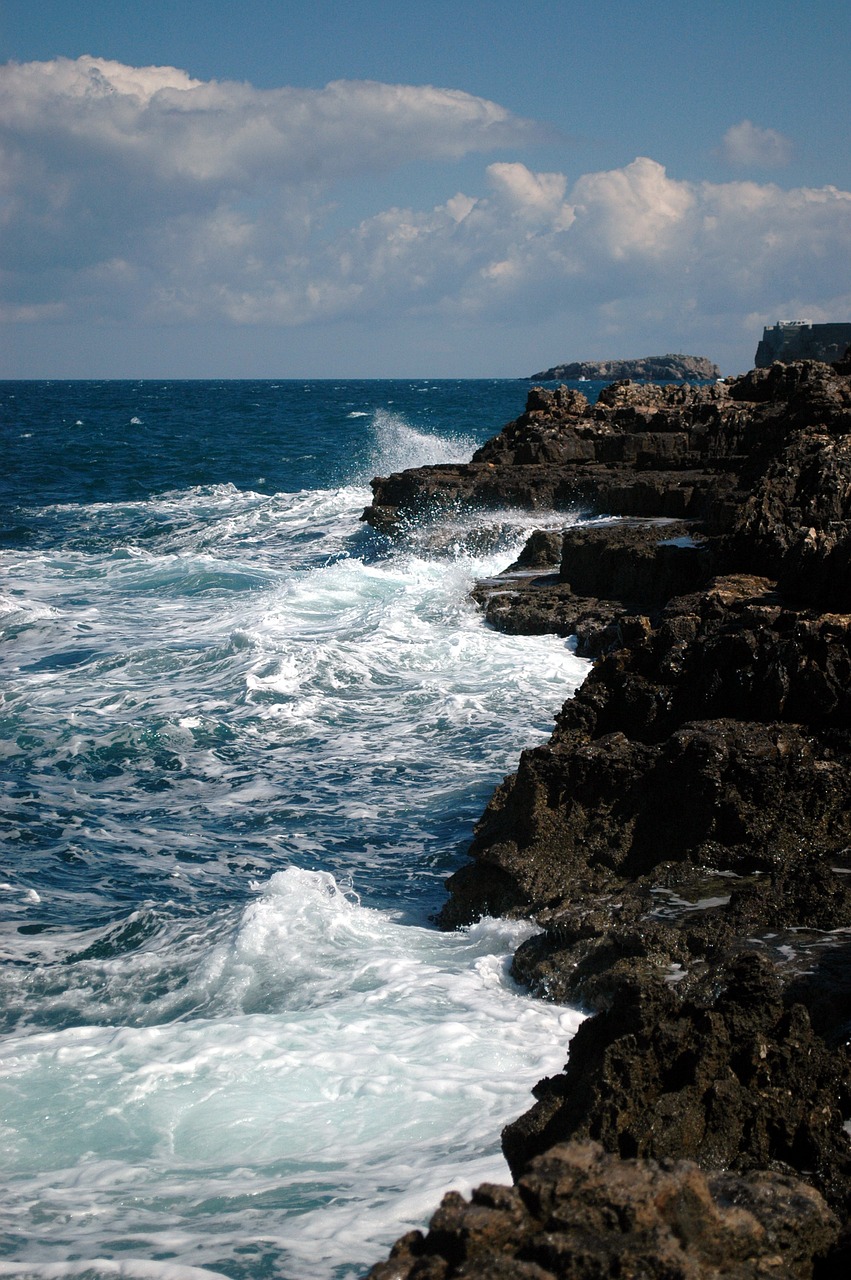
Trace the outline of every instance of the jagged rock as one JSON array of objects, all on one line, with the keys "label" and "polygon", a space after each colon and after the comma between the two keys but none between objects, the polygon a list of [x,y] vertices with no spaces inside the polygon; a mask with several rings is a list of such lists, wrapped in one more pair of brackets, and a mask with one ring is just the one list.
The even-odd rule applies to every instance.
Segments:
[{"label": "jagged rock", "polygon": [[748,415],[730,399],[726,385],[697,388],[644,386],[619,382],[605,389],[594,407],[580,393],[561,387],[551,390],[534,386],[528,394],[526,412],[475,453],[470,463],[419,468],[373,480],[374,501],[363,517],[381,531],[398,535],[408,523],[469,507],[573,510],[588,507],[618,515],[713,519],[713,512],[731,509],[745,496],[736,491],[732,469],[741,445],[739,425],[747,426]]},{"label": "jagged rock", "polygon": [[[472,593],[493,627],[511,634],[553,633],[576,636],[579,655],[593,657],[621,644],[634,616],[652,614],[673,594],[698,587],[708,580],[716,559],[709,539],[694,540],[690,526],[682,522],[628,520],[589,527],[573,527],[563,532],[535,531],[517,561],[498,577],[478,583]],[[533,569],[551,569],[549,574],[534,573]]]},{"label": "jagged rock", "polygon": [[785,610],[769,581],[740,576],[717,579],[709,591],[675,600],[661,614],[656,628],[636,620],[621,638],[630,642],[601,658],[575,697],[564,705],[549,744],[522,753],[518,772],[497,788],[477,828],[471,851],[474,860],[448,881],[452,896],[441,917],[453,926],[485,913],[541,915],[581,895],[619,892],[626,883],[654,881],[671,887],[693,880],[695,866],[738,877],[773,873],[805,845],[810,863],[835,864],[851,844],[851,617]]},{"label": "jagged rock", "polygon": [[[452,877],[440,922],[450,927],[488,913],[531,917],[543,930],[518,948],[513,974],[546,998],[580,1002],[592,1012],[571,1043],[566,1070],[536,1087],[536,1105],[505,1131],[504,1145],[519,1185],[449,1204],[429,1234],[402,1241],[388,1276],[573,1276],[636,1275],[813,1275],[814,1280],[843,1280],[851,1263],[851,1143],[843,1124],[851,1114],[848,1047],[851,1019],[851,366],[808,363],[771,366],[705,389],[612,384],[593,407],[575,390],[532,388],[525,413],[479,450],[470,465],[378,480],[372,519],[392,530],[412,514],[463,503],[586,509],[630,519],[536,534],[510,572],[475,589],[490,621],[506,630],[573,633],[596,666],[559,715],[550,742],[522,754],[517,771],[497,788],[475,832],[470,862]],[[654,1225],[652,1240],[617,1198],[641,1156],[670,1161],[685,1155],[704,1169],[710,1194],[752,1213],[776,1244],[775,1253],[741,1255],[730,1240],[712,1264],[696,1243],[685,1271]],[[606,1185],[592,1204],[570,1180],[576,1235],[564,1240],[529,1191],[529,1158],[550,1159],[566,1139],[594,1139],[605,1147]],[[796,1226],[784,1237],[757,1212],[781,1184],[748,1181],[774,1176],[815,1186],[841,1217],[844,1231],[796,1253]],[[625,1235],[618,1246],[597,1239],[597,1205]]]},{"label": "jagged rock", "polygon": [[413,1231],[396,1245],[389,1260],[371,1269],[369,1280],[586,1280],[614,1276],[674,1280],[757,1280],[769,1275],[781,1280],[808,1280],[839,1236],[839,1224],[816,1191],[796,1180],[771,1173],[707,1177],[693,1164],[685,1161],[617,1160],[592,1141],[559,1144],[530,1164],[513,1189],[483,1184],[468,1201],[457,1193],[449,1193],[432,1219],[427,1236]]},{"label": "jagged rock", "polygon": [[684,1000],[664,981],[623,980],[609,1008],[582,1024],[573,1039],[565,1072],[535,1086],[536,1105],[503,1132],[503,1147],[514,1175],[535,1155],[568,1138],[592,1138],[620,1157],[690,1158],[705,1168],[745,1173],[764,1168],[807,1179],[846,1219],[851,1209],[851,1150],[842,1125],[851,1110],[851,1074],[845,1049],[830,1049],[813,1030],[804,1006],[784,1004],[781,984],[767,958],[746,952],[706,980],[702,996]]},{"label": "jagged rock", "polygon": [[701,521],[703,534],[723,537],[732,565],[779,579],[782,589],[806,603],[843,612],[851,603],[851,378],[829,365],[807,362],[764,369],[708,387],[644,386],[622,381],[606,387],[593,407],[578,391],[532,387],[524,414],[478,450],[470,463],[416,469],[373,481],[375,500],[364,517],[384,532],[397,532],[411,521],[467,507],[585,510],[612,515]]}]

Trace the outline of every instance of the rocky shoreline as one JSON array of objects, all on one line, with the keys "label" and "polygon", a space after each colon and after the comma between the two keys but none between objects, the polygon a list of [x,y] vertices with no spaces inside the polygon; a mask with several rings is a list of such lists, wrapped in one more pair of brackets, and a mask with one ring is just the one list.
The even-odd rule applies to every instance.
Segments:
[{"label": "rocky shoreline", "polygon": [[503,1144],[516,1185],[447,1196],[426,1233],[410,1233],[370,1274],[374,1280],[474,1277],[836,1277],[851,1275],[851,1071],[847,1047],[851,1029],[851,364],[799,363],[760,370],[707,387],[612,384],[593,406],[576,390],[532,388],[525,412],[464,464],[423,468],[376,480],[367,520],[393,536],[424,515],[434,519],[465,506],[554,510],[619,518],[533,535],[516,566],[475,591],[490,623],[507,631],[576,634],[579,651],[597,660],[579,692],[562,707],[549,743],[523,753],[517,771],[497,788],[476,830],[469,863],[452,876],[440,923],[450,928],[490,913],[531,918],[541,929],[514,957],[514,974],[545,998],[579,1003],[592,1013],[576,1034],[564,1072],[537,1085],[533,1107],[504,1131]]}]

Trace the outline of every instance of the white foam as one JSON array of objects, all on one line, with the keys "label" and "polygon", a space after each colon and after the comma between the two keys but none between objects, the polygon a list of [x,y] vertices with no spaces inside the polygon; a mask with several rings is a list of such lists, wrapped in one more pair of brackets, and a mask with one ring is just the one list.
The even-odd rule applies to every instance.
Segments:
[{"label": "white foam", "polygon": [[[180,1268],[244,1277],[326,1277],[373,1262],[407,1225],[421,1224],[447,1187],[506,1177],[497,1137],[503,1124],[528,1106],[532,1082],[561,1066],[578,1014],[526,999],[507,976],[507,960],[524,927],[491,921],[450,936],[421,925],[496,779],[515,763],[519,749],[549,733],[552,714],[588,668],[556,637],[510,637],[488,630],[467,598],[470,584],[511,562],[532,520],[505,512],[500,550],[471,552],[480,517],[460,512],[458,545],[435,560],[416,546],[371,562],[357,557],[358,517],[370,494],[362,485],[293,494],[256,494],[221,485],[165,494],[148,503],[94,504],[58,513],[86,530],[87,546],[2,553],[9,598],[37,609],[1,649],[10,768],[38,781],[37,788],[0,788],[0,815],[12,840],[25,826],[40,833],[39,850],[28,845],[25,884],[8,877],[9,924],[0,931],[0,1003],[13,1032],[4,1043],[4,1142],[9,1155],[0,1219],[12,1239],[5,1264],[32,1274],[96,1274],[111,1253],[130,1276],[178,1275]],[[383,468],[469,453],[469,442],[439,442],[386,415]],[[41,934],[17,928],[38,915],[54,923]],[[62,914],[110,922],[71,929]],[[72,864],[69,874],[56,877],[57,851]]]},{"label": "white foam", "polygon": [[107,1280],[112,1277],[118,1277],[122,1280],[230,1280],[223,1273],[171,1263],[163,1263],[145,1259],[123,1258],[119,1261],[104,1258],[55,1263],[33,1263],[19,1264],[0,1261],[0,1276],[18,1276],[34,1280],[73,1280],[77,1277],[81,1280]]},{"label": "white foam", "polygon": [[[236,1013],[147,1027],[80,1027],[7,1039],[3,1056],[5,1181],[0,1223],[20,1232],[35,1213],[39,1258],[47,1264],[65,1256],[71,1241],[76,1253],[107,1254],[120,1240],[135,1239],[162,1257],[173,1248],[181,1265],[221,1268],[225,1238],[230,1258],[259,1236],[284,1254],[274,1274],[326,1276],[341,1263],[368,1263],[407,1224],[423,1220],[442,1188],[507,1176],[496,1142],[501,1125],[526,1106],[534,1079],[561,1066],[580,1014],[527,999],[507,977],[507,955],[528,929],[516,923],[490,921],[453,935],[401,924],[361,904],[327,875],[291,869],[273,876],[256,902],[245,910],[219,964],[220,1007],[262,1005],[264,1013]],[[218,1207],[214,1226],[192,1208],[214,1200]],[[282,1206],[300,1188],[301,1212]],[[249,1206],[272,1198],[260,1217]]]}]

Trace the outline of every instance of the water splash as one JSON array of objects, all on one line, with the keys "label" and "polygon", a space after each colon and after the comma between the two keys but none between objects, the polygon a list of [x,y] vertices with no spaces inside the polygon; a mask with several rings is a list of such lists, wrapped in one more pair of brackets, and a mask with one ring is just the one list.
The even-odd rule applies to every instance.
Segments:
[{"label": "water splash", "polygon": [[474,437],[461,433],[445,432],[428,433],[417,429],[401,414],[378,408],[373,415],[374,450],[369,463],[369,475],[384,475],[415,467],[465,461],[477,447],[478,443]]}]

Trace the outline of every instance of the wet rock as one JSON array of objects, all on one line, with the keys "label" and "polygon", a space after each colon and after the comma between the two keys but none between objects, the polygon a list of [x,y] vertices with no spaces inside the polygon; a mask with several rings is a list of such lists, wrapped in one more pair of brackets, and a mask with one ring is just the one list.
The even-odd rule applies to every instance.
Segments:
[{"label": "wet rock", "polygon": [[507,573],[514,573],[536,569],[558,568],[562,558],[563,534],[555,530],[536,530],[528,538],[518,559],[508,567]]},{"label": "wet rock", "polygon": [[761,370],[708,387],[658,386],[619,382],[606,387],[593,407],[580,393],[564,388],[531,388],[525,412],[477,451],[470,463],[421,468],[373,481],[374,500],[364,517],[385,532],[398,532],[409,521],[451,510],[519,506],[531,510],[582,510],[623,516],[698,520],[707,534],[726,537],[732,565],[778,579],[782,589],[803,602],[842,613],[851,601],[851,380],[840,368],[808,361]]},{"label": "wet rock", "polygon": [[606,527],[577,527],[564,531],[559,576],[577,595],[622,601],[634,613],[649,613],[663,605],[672,597],[696,590],[707,582],[713,571],[714,564],[708,541],[703,538],[696,539],[690,526],[679,522],[663,523],[625,522]]},{"label": "wet rock", "polygon": [[747,412],[730,401],[725,387],[686,388],[617,383],[606,389],[594,407],[578,391],[532,387],[524,414],[478,450],[469,463],[419,468],[373,480],[374,500],[363,517],[383,532],[398,533],[407,522],[460,507],[493,509],[508,506],[569,511],[586,508],[622,515],[681,518],[712,518],[713,511],[732,509],[744,495],[737,492],[733,470],[749,420]]},{"label": "wet rock", "polygon": [[688,883],[697,867],[740,877],[776,873],[805,849],[808,866],[833,865],[851,843],[851,617],[788,610],[769,581],[741,575],[714,580],[709,590],[668,603],[654,629],[647,620],[620,618],[621,646],[600,659],[575,697],[564,705],[549,744],[522,753],[518,770],[498,787],[477,827],[470,853],[475,861],[449,879],[451,896],[441,919],[451,926],[494,911],[539,916],[579,897],[620,891],[633,882]]},{"label": "wet rock", "polygon": [[851,1075],[844,1049],[830,1049],[814,1031],[803,1005],[785,1005],[781,983],[767,958],[747,952],[714,973],[704,984],[704,995],[684,1000],[668,983],[625,979],[608,1009],[582,1024],[573,1039],[565,1072],[538,1084],[534,1108],[504,1130],[503,1147],[515,1176],[531,1157],[568,1138],[592,1138],[620,1157],[691,1158],[705,1168],[740,1172],[764,1168],[807,1179],[846,1217],[851,1207],[851,1151],[842,1124],[851,1112]]},{"label": "wet rock", "polygon": [[[476,587],[488,620],[506,630],[576,634],[578,650],[598,660],[580,689],[561,709],[550,742],[522,753],[518,767],[496,790],[475,831],[470,862],[453,875],[440,921],[449,928],[491,913],[532,918],[541,928],[515,954],[513,974],[545,998],[579,1003],[593,1013],[574,1036],[565,1070],[535,1087],[536,1105],[504,1131],[504,1146],[518,1186],[446,1202],[427,1237],[411,1236],[382,1276],[813,1275],[814,1280],[840,1280],[851,1258],[851,1076],[851,469],[851,368],[806,362],[762,369],[707,389],[612,384],[592,407],[575,391],[532,388],[525,413],[479,450],[470,464],[434,479],[412,475],[377,483],[376,496],[392,527],[436,486],[444,500],[498,505],[509,492],[531,507],[577,508],[631,518],[537,534],[510,573]],[[692,1161],[681,1192],[716,1242],[702,1245],[701,1226],[683,1264],[654,1213],[668,1192],[647,1192],[655,1208],[628,1208],[620,1189],[671,1175],[684,1156]],[[816,1240],[796,1214],[810,1214],[820,1195],[840,1217]],[[760,1226],[752,1229],[719,1222],[731,1205]],[[605,1177],[587,1183],[576,1171],[582,1161]],[[766,1253],[736,1243],[760,1234]],[[563,1176],[569,1205],[556,1207]],[[604,1220],[621,1239],[599,1235]]]},{"label": "wet rock", "polygon": [[[493,627],[511,634],[552,633],[577,636],[577,653],[594,658],[622,644],[632,617],[654,615],[672,595],[696,589],[707,581],[717,562],[711,541],[693,532],[690,525],[682,522],[625,520],[620,522],[533,533],[517,561],[498,577],[478,583],[472,593]],[[551,569],[549,574],[535,573],[535,569]]]}]

